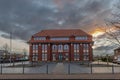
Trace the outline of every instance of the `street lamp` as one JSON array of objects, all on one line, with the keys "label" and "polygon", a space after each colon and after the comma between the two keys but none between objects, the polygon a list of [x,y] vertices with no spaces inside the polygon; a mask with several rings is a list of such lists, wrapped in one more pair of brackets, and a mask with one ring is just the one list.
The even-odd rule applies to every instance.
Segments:
[{"label": "street lamp", "polygon": [[109,64],[108,57],[109,57],[107,53],[106,55],[107,61],[107,66]]},{"label": "street lamp", "polygon": [[99,55],[97,55],[98,65],[99,63]]}]

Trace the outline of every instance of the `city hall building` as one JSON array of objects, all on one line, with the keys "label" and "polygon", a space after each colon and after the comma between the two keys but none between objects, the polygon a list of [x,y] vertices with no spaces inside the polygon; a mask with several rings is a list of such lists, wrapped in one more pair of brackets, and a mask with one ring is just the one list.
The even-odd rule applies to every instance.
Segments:
[{"label": "city hall building", "polygon": [[92,36],[89,34],[79,29],[60,29],[54,30],[54,29],[52,30],[43,30],[33,35],[32,36],[30,40],[29,41],[30,51],[29,53],[30,61],[92,61],[93,54],[92,51],[92,44],[93,46]]}]

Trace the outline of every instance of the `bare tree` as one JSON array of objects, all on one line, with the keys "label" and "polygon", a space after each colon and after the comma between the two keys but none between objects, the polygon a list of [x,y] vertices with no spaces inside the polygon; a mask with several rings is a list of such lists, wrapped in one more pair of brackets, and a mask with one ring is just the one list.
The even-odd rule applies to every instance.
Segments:
[{"label": "bare tree", "polygon": [[9,51],[9,47],[7,43],[3,45],[3,49],[6,51]]},{"label": "bare tree", "polygon": [[105,25],[104,30],[108,40],[113,43],[117,45],[119,48],[120,46],[120,4],[119,6],[120,1],[119,0],[118,4],[115,5],[113,11],[113,13],[112,13],[110,18],[107,20],[105,20]]},{"label": "bare tree", "polygon": [[9,51],[9,47],[7,43],[3,45],[4,54],[2,56],[5,62],[6,59],[9,59],[9,54],[8,56]]},{"label": "bare tree", "polygon": [[116,23],[115,23],[111,21],[112,22],[108,21],[110,22],[106,23],[106,27],[104,28],[107,39],[109,41],[115,44],[120,47],[120,27],[119,29],[120,26],[116,25]]}]

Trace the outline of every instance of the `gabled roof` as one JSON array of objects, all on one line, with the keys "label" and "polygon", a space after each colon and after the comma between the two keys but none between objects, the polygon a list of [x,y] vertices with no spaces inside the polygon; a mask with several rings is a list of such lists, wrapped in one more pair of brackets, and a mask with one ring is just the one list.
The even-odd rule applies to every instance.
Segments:
[{"label": "gabled roof", "polygon": [[76,36],[92,36],[87,33],[79,29],[53,29],[51,30],[43,30],[33,35],[34,36],[44,36],[57,37],[63,37]]}]

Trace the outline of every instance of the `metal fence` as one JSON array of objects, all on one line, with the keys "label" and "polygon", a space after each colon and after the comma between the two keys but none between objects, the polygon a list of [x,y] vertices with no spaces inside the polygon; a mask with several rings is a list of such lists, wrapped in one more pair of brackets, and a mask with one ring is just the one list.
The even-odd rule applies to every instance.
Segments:
[{"label": "metal fence", "polygon": [[112,74],[116,73],[120,73],[120,65],[116,64],[108,64],[110,65],[104,64],[82,64],[78,62],[79,63],[73,62],[36,62],[32,63],[28,61],[24,61],[20,62],[15,62],[13,66],[13,63],[0,63],[0,73],[3,74],[38,74],[36,73],[41,74],[74,74],[89,73],[89,74],[96,73],[112,73]]}]

